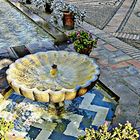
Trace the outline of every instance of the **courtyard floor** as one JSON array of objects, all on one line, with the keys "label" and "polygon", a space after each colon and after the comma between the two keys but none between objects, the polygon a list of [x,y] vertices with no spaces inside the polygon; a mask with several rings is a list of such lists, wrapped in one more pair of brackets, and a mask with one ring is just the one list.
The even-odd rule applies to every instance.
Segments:
[{"label": "courtyard floor", "polygon": [[[5,78],[6,76],[5,72],[8,65],[18,58],[15,52],[11,47],[25,45],[30,52],[31,53],[35,53],[41,51],[57,50],[74,51],[73,47],[69,44],[63,43],[66,30],[52,26],[48,22],[50,16],[44,13],[34,13],[30,5],[23,6],[11,1],[0,0],[1,3],[0,7],[0,31],[1,35],[0,40],[0,57],[1,61],[0,68],[0,92],[8,98],[1,103],[0,114],[1,118],[5,112],[5,117],[13,113],[16,107],[25,105],[23,114],[15,112],[21,120],[16,119],[16,123],[22,125],[15,128],[15,131],[23,131],[22,135],[30,137],[30,138],[39,140],[46,139],[76,139],[77,135],[83,134],[83,130],[87,127],[93,126],[95,128],[107,121],[112,125],[109,126],[113,127],[120,123],[125,123],[126,121],[130,121],[134,127],[140,130],[140,52],[139,46],[140,36],[140,28],[138,23],[140,23],[138,8],[140,4],[140,0],[134,0],[129,2],[125,0],[116,0],[115,2],[110,0],[104,1],[77,1],[65,0],[87,10],[87,17],[85,22],[76,28],[76,30],[84,29],[92,33],[93,37],[98,38],[97,48],[94,49],[90,55],[91,58],[94,58],[100,67],[101,73],[99,80],[106,88],[104,90],[98,85],[91,91],[84,96],[78,98],[71,102],[66,102],[66,108],[70,110],[69,118],[63,118],[63,120],[56,122],[50,122],[43,116],[39,115],[40,121],[44,121],[43,125],[37,122],[33,122],[28,126],[28,116],[25,116],[32,110],[25,110],[33,105],[34,110],[33,113],[40,109],[46,109],[47,104],[40,103],[36,103],[23,97],[18,95],[13,91],[8,91],[13,94],[7,96],[8,92],[4,90],[8,87],[8,85]],[[110,88],[112,95],[108,95],[108,94],[106,89]],[[8,60],[6,65],[4,58],[10,59]],[[119,97],[120,99],[113,100],[115,97]],[[22,54],[18,48],[17,52]],[[18,10],[22,8],[22,13]],[[10,9],[7,13],[7,8]],[[44,27],[49,26],[49,29]],[[17,10],[13,7],[19,8]],[[90,8],[88,5],[90,2]],[[58,45],[54,45],[55,42]],[[30,19],[26,17],[27,15]]]}]

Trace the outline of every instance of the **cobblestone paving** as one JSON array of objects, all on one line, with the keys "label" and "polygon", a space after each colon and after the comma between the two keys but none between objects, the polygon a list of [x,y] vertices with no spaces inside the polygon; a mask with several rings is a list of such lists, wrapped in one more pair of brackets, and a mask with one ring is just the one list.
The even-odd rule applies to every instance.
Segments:
[{"label": "cobblestone paving", "polygon": [[131,5],[133,1],[131,0],[125,0],[122,5],[116,13],[112,18],[109,23],[105,26],[104,31],[109,32],[116,32],[118,29],[121,23],[125,17],[127,13],[130,8]]},{"label": "cobblestone paving", "polygon": [[[122,32],[126,32],[130,34],[129,38],[126,38],[125,41],[127,43],[139,49],[140,49],[140,38],[138,39],[137,39],[139,35],[140,37],[140,8],[139,10],[140,4],[140,0],[137,0],[136,3],[136,4],[133,11],[132,12],[131,16],[130,17],[127,21],[125,25],[121,30]],[[134,38],[133,34],[137,35],[137,38]],[[131,39],[132,35],[134,39],[132,41],[132,37]],[[129,39],[130,37],[131,41]]]}]

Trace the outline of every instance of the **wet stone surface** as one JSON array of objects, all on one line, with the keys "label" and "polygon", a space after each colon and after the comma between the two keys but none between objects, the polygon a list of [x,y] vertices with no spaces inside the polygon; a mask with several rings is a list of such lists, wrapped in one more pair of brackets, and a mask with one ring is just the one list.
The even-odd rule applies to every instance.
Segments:
[{"label": "wet stone surface", "polygon": [[44,52],[42,51],[56,50],[56,48],[53,42],[51,41],[46,41],[48,42],[44,41],[40,41],[40,42],[33,43],[27,46],[27,47],[30,51],[31,53],[35,53],[40,51]]}]

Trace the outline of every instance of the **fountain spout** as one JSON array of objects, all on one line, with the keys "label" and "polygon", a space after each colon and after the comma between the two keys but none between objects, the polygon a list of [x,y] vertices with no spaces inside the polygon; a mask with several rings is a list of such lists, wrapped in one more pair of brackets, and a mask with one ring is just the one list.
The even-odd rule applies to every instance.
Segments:
[{"label": "fountain spout", "polygon": [[54,64],[50,67],[52,67],[50,71],[51,76],[54,77],[56,76],[58,72],[57,65]]}]

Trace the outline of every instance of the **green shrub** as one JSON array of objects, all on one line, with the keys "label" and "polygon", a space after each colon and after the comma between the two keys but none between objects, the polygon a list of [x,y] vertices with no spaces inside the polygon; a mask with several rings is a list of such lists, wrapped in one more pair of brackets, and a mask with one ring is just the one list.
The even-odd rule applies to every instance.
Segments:
[{"label": "green shrub", "polygon": [[74,47],[77,52],[79,52],[83,49],[88,48],[96,48],[97,43],[97,39],[93,39],[92,35],[89,33],[85,31],[81,30],[82,31],[74,31],[69,34],[68,35],[69,40],[67,41],[71,43],[71,42],[74,43]]},{"label": "green shrub", "polygon": [[107,124],[105,124],[98,128],[100,129],[97,130],[92,129],[94,128],[89,129],[88,127],[85,131],[87,133],[83,136],[78,137],[78,140],[138,140],[139,136],[138,131],[132,127],[131,123],[127,122],[127,123],[123,125],[121,124],[119,124],[119,126],[115,128],[110,131],[108,131],[108,127]]}]

